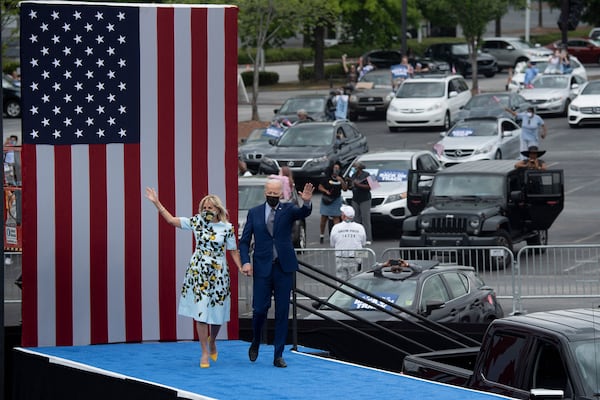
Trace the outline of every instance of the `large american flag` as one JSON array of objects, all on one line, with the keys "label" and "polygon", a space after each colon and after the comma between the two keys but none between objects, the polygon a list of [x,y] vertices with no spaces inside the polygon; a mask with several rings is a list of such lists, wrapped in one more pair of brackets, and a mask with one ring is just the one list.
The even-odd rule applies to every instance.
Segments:
[{"label": "large american flag", "polygon": [[[155,207],[142,195],[146,186],[156,187],[162,204],[176,216],[190,216],[196,213],[199,200],[208,193],[218,194],[227,205],[232,222],[237,220],[237,8],[228,6],[184,5],[151,5],[69,2],[21,2],[21,36],[23,171],[23,346],[67,345],[150,340],[193,339],[193,321],[177,315],[178,297],[185,269],[194,247],[191,233],[173,228],[160,219]],[[232,315],[226,331],[229,338],[237,338],[237,275],[232,268]]]}]

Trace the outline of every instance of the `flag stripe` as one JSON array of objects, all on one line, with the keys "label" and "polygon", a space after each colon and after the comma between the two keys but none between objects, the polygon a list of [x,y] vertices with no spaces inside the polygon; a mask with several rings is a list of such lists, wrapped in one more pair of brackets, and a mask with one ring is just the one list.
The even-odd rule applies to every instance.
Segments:
[{"label": "flag stripe", "polygon": [[126,266],[124,273],[125,287],[125,323],[126,341],[130,342],[142,340],[142,276],[141,253],[141,223],[126,223],[130,221],[141,221],[141,196],[142,190],[140,178],[140,145],[132,145],[124,147],[124,221],[124,266]]},{"label": "flag stripe", "polygon": [[55,178],[55,226],[56,256],[55,260],[56,268],[56,332],[57,344],[71,346],[72,342],[73,325],[72,318],[73,307],[72,282],[72,216],[71,212],[73,201],[71,166],[71,146],[54,146]]},{"label": "flag stripe", "polygon": [[89,222],[91,213],[90,208],[90,171],[89,164],[90,154],[89,145],[73,146],[71,151],[72,161],[71,171],[76,187],[84,189],[78,193],[77,200],[73,202],[73,266],[73,297],[77,299],[73,304],[73,320],[78,322],[74,326],[73,345],[82,345],[90,343],[92,319],[97,317],[92,306],[91,266],[92,262],[91,249],[91,236],[93,229]]},{"label": "flag stripe", "polygon": [[[235,150],[237,156],[238,127],[237,60],[238,51],[237,46],[237,8],[232,12],[225,12],[223,30],[225,34],[224,46],[225,51],[223,64],[225,68],[224,83],[225,102],[224,107],[226,114],[224,119],[225,123],[225,131],[226,153],[224,157],[227,172],[225,179],[227,189],[226,202],[230,215],[230,221],[234,224],[237,233],[238,211],[237,173],[230,173],[238,170],[238,162],[237,157],[226,156]],[[231,339],[239,339],[238,301],[232,301],[231,308],[231,319],[228,325],[227,337]],[[238,299],[238,272],[233,261],[229,259],[231,282],[231,293],[232,299]]]},{"label": "flag stripe", "polygon": [[[158,52],[157,56],[158,70],[157,81],[158,89],[157,98],[159,111],[158,118],[158,147],[159,151],[158,160],[158,185],[161,202],[172,214],[176,212],[175,207],[174,162],[174,55],[174,25],[172,8],[160,8],[157,14],[157,44]],[[160,318],[160,340],[172,340],[176,338],[176,325],[174,307],[176,303],[175,294],[175,278],[173,265],[175,257],[175,230],[163,220],[159,223],[159,296]]]},{"label": "flag stripe", "polygon": [[[108,329],[107,320],[108,316],[107,301],[108,297],[107,286],[107,268],[108,263],[107,256],[107,238],[108,234],[107,225],[107,193],[106,189],[107,181],[106,170],[107,166],[105,145],[89,145],[89,170],[90,182],[88,188],[82,188],[76,194],[81,197],[74,201],[85,201],[85,192],[89,191],[90,214],[85,218],[89,221],[76,221],[89,224],[90,234],[90,247],[94,249],[94,253],[90,254],[90,270],[91,292],[91,343],[104,343],[108,341]],[[78,168],[75,164],[73,169]]]}]

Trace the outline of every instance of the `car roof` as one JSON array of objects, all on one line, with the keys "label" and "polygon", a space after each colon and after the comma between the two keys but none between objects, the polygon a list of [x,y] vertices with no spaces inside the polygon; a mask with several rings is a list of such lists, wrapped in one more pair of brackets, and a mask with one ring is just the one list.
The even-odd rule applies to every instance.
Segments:
[{"label": "car roof", "polygon": [[373,273],[375,277],[397,280],[417,279],[421,276],[428,275],[439,272],[450,271],[459,271],[474,272],[474,268],[469,266],[459,265],[440,265],[439,261],[435,260],[403,260],[408,262],[409,266],[407,267],[402,267],[400,271],[392,271],[391,267],[381,265],[359,274],[364,276]]},{"label": "car roof", "polygon": [[494,175],[505,174],[515,169],[514,165],[516,160],[481,160],[479,161],[474,161],[456,164],[442,170],[437,173],[438,175],[445,174],[443,175],[468,172],[480,174],[489,174]]},{"label": "car roof", "polygon": [[359,156],[358,160],[362,161],[365,160],[371,160],[392,159],[411,160],[412,156],[418,153],[423,153],[428,152],[425,150],[394,150],[390,151],[371,152],[363,154]]},{"label": "car roof", "polygon": [[511,316],[504,319],[508,322],[518,324],[521,326],[524,324],[531,327],[548,330],[566,337],[571,341],[590,339],[594,339],[600,336],[600,309],[580,309],[558,310],[532,313],[523,315]]},{"label": "car roof", "polygon": [[486,40],[500,40],[513,41],[517,41],[524,42],[524,40],[518,37],[506,36],[501,36],[497,37],[487,37],[483,38],[484,42]]}]

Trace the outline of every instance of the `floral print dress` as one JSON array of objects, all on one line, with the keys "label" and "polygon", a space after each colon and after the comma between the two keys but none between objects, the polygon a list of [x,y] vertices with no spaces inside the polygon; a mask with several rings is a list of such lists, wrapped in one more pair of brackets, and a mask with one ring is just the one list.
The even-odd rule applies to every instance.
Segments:
[{"label": "floral print dress", "polygon": [[179,314],[191,317],[195,320],[209,324],[221,324],[230,320],[230,278],[226,258],[226,250],[236,250],[236,241],[233,226],[230,222],[209,222],[198,215],[188,218],[180,218],[181,228],[187,230],[193,230],[195,238],[196,247],[188,265],[185,275],[179,303]]}]

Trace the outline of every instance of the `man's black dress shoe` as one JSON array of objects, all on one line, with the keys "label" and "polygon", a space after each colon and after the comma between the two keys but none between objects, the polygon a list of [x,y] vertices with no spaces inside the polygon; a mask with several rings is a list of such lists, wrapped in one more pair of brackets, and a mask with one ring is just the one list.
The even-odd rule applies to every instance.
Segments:
[{"label": "man's black dress shoe", "polygon": [[286,368],[287,366],[287,364],[286,363],[282,357],[279,357],[275,359],[273,363],[274,366],[280,368]]},{"label": "man's black dress shoe", "polygon": [[249,360],[252,362],[256,361],[256,360],[258,356],[259,349],[259,345],[257,344],[251,344],[251,345],[248,352]]}]

